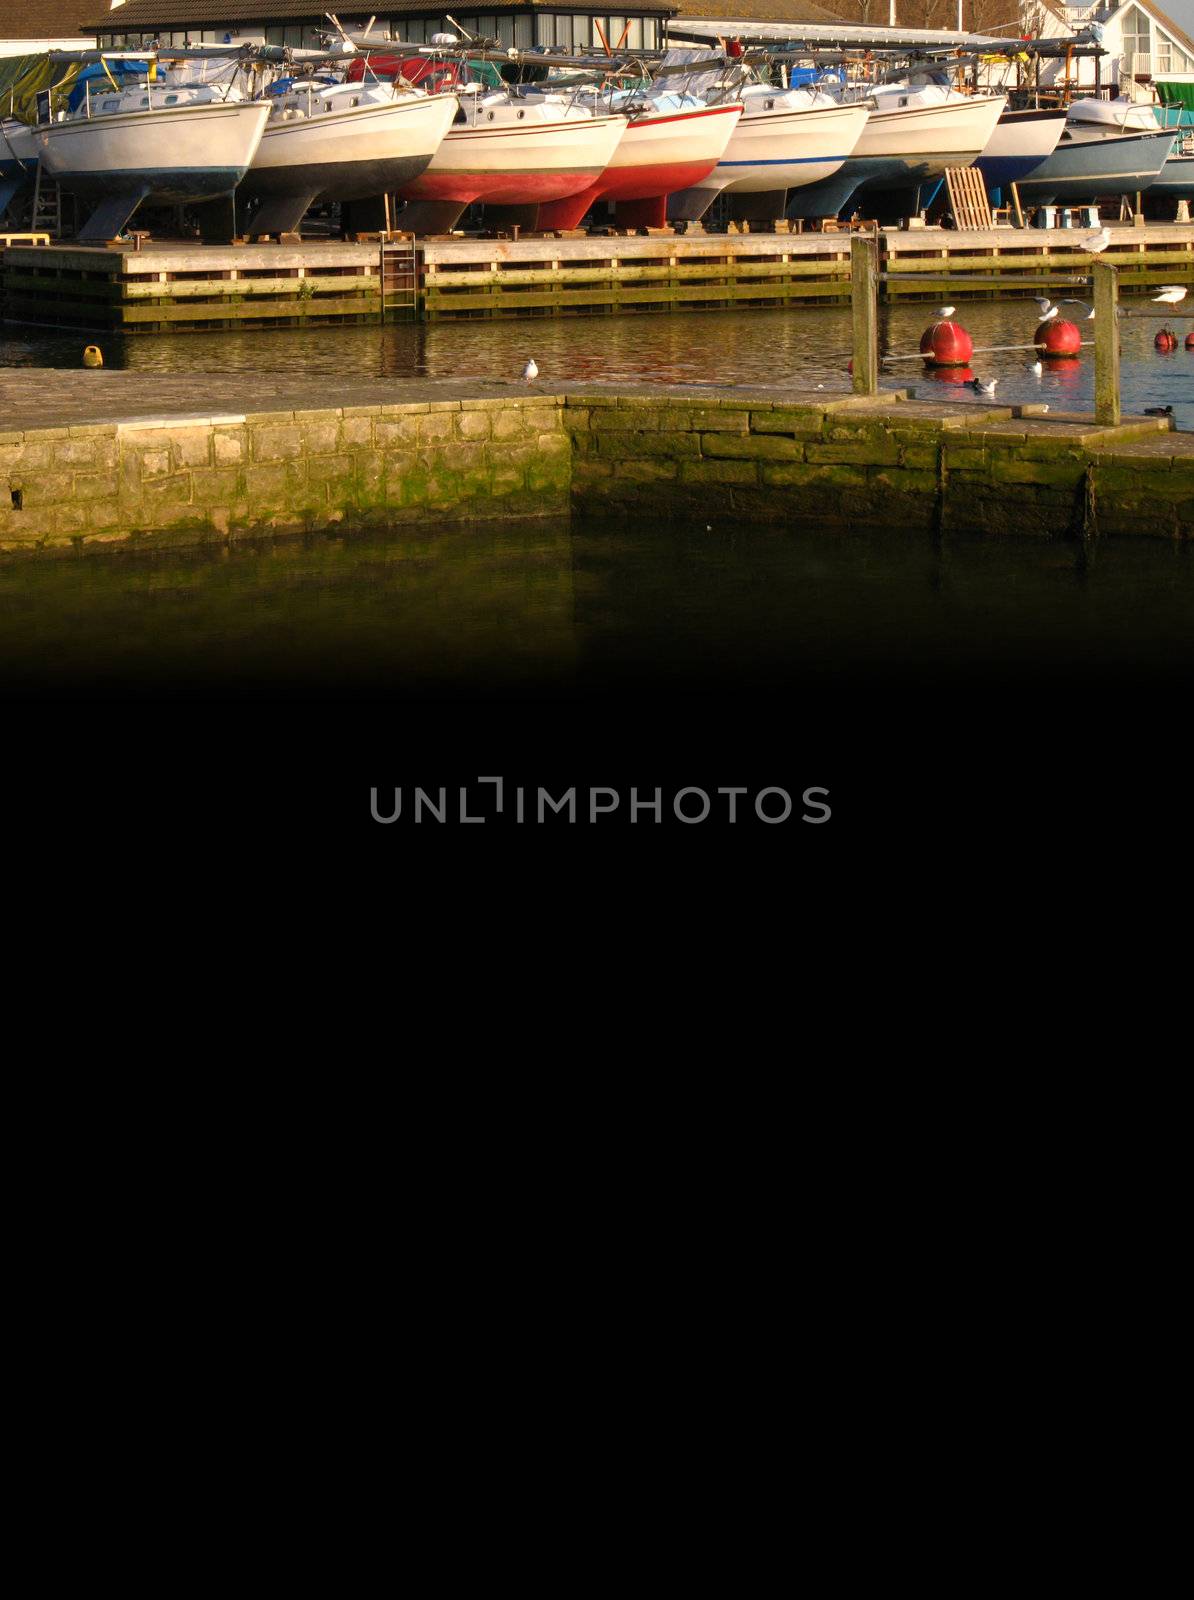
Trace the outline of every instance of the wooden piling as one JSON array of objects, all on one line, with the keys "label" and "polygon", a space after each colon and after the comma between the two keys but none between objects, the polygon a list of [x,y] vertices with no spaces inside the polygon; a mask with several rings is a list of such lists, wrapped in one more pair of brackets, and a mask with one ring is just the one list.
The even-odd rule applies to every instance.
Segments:
[{"label": "wooden piling", "polygon": [[853,346],[853,389],[856,394],[872,396],[878,394],[878,240],[873,238],[857,236],[851,240],[851,267]]},{"label": "wooden piling", "polygon": [[1096,260],[1092,266],[1095,346],[1095,404],[1096,420],[1101,424],[1116,426],[1121,422],[1120,366],[1120,341],[1118,321],[1118,269],[1109,263]]}]

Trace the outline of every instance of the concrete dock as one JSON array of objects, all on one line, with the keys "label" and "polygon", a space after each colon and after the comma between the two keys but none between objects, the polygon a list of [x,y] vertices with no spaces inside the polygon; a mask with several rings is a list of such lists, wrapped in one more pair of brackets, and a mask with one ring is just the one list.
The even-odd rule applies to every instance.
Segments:
[{"label": "concrete dock", "polygon": [[1147,537],[1184,541],[1194,536],[1194,434],[1174,432],[1169,418],[1125,417],[1118,426],[1100,426],[1091,417],[1023,407],[917,399],[914,390],[887,391],[875,398],[811,393],[796,386],[557,384],[546,390],[522,384],[471,381],[343,382],[246,374],[166,374],[9,369],[0,372],[0,549],[8,553],[86,550],[94,546],[195,544],[325,529],[569,514],[813,524],[845,531],[859,524],[1056,538]]}]

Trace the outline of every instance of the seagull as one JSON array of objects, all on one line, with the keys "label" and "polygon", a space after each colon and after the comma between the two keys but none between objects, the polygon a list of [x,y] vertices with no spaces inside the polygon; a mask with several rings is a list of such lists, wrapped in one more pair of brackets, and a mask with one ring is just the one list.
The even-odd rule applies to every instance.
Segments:
[{"label": "seagull", "polygon": [[538,377],[539,371],[538,367],[533,357],[526,364],[522,376],[525,381],[529,383],[533,381]]},{"label": "seagull", "polygon": [[1043,365],[1039,360],[1032,364],[1027,369],[1036,376],[1041,376],[1043,372]]},{"label": "seagull", "polygon": [[1188,289],[1184,286],[1175,285],[1161,286],[1157,293],[1151,297],[1154,302],[1159,303],[1176,304],[1185,298]]},{"label": "seagull", "polygon": [[993,395],[995,390],[998,379],[991,379],[986,381],[976,378],[970,381],[969,386],[973,388],[976,393],[987,395]]},{"label": "seagull", "polygon": [[1046,322],[1056,317],[1060,309],[1059,305],[1053,303],[1046,297],[1033,297],[1040,310],[1040,322]]},{"label": "seagull", "polygon": [[956,308],[952,305],[937,307],[935,315],[939,320],[947,320],[954,315]]},{"label": "seagull", "polygon": [[1087,316],[1084,320],[1093,320],[1095,316],[1095,309],[1086,302],[1078,299],[1064,299],[1058,303],[1061,305],[1070,304],[1074,304],[1082,306],[1087,312]]},{"label": "seagull", "polygon": [[1090,235],[1086,239],[1078,241],[1078,247],[1091,254],[1097,254],[1106,249],[1111,241],[1111,233],[1109,227],[1103,226],[1100,230]]}]

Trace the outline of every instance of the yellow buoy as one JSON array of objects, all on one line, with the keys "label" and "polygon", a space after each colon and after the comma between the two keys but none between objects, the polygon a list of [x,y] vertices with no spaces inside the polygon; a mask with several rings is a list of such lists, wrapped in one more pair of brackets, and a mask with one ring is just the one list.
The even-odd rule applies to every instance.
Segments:
[{"label": "yellow buoy", "polygon": [[98,368],[103,366],[103,359],[102,352],[98,346],[88,345],[83,352],[83,365],[88,368]]}]

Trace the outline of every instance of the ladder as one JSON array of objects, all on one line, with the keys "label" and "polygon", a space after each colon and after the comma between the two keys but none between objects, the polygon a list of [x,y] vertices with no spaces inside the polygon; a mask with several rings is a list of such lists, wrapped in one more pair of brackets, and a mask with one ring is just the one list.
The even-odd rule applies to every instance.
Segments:
[{"label": "ladder", "polygon": [[52,239],[59,240],[62,230],[62,203],[61,192],[56,181],[44,173],[42,162],[39,155],[36,173],[30,225],[33,232],[47,232]]},{"label": "ladder", "polygon": [[380,265],[381,321],[386,321],[388,316],[394,319],[414,319],[417,307],[417,280],[416,241],[414,235],[402,236],[392,235],[380,243]]}]

